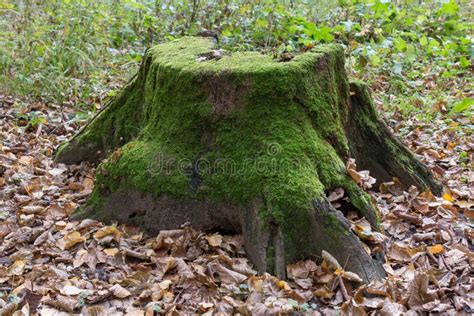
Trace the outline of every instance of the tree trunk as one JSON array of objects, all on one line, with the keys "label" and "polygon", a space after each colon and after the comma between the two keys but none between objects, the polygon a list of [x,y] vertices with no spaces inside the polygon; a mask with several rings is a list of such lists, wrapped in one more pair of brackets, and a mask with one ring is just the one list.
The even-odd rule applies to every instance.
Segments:
[{"label": "tree trunk", "polygon": [[368,195],[361,190],[346,173],[344,161],[350,157],[356,157],[358,164],[383,181],[397,177],[407,185],[414,184],[423,190],[430,189],[435,193],[440,193],[440,186],[434,182],[426,168],[392,135],[376,114],[364,83],[349,83],[345,72],[343,51],[338,45],[322,45],[287,62],[279,62],[258,53],[236,53],[220,56],[209,39],[188,37],[151,48],[146,54],[138,74],[109,105],[69,142],[61,147],[57,154],[57,162],[76,163],[84,160],[97,162],[106,157],[98,168],[95,188],[87,203],[75,213],[75,217],[90,217],[106,221],[118,221],[138,225],[150,232],[176,228],[186,222],[206,231],[243,232],[249,257],[260,272],[268,271],[284,277],[286,264],[304,258],[320,256],[322,250],[328,251],[350,270],[369,280],[383,275],[381,264],[367,255],[343,214],[331,207],[324,192],[340,186],[348,193],[353,207],[375,227],[379,227],[376,211]]}]

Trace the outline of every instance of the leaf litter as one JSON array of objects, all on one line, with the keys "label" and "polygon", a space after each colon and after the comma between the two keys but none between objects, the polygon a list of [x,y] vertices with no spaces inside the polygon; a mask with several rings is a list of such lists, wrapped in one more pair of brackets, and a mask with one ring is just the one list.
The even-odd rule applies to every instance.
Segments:
[{"label": "leaf litter", "polygon": [[[108,225],[92,220],[73,221],[67,218],[87,197],[93,188],[94,166],[85,163],[69,166],[53,163],[53,150],[83,124],[73,120],[75,109],[34,104],[35,111],[42,111],[48,118],[47,123],[27,130],[12,119],[18,110],[13,104],[23,104],[21,111],[28,112],[34,106],[8,96],[0,96],[1,117],[0,183],[0,315],[63,315],[72,314],[95,315],[124,314],[135,315],[222,314],[263,315],[294,313],[317,315],[331,315],[336,313],[363,315],[369,314],[396,315],[421,313],[460,314],[474,312],[473,274],[474,200],[474,142],[471,118],[459,117],[448,123],[440,119],[429,125],[411,119],[395,129],[411,128],[403,139],[445,185],[446,189],[442,197],[435,197],[429,192],[419,192],[415,187],[405,188],[398,179],[382,184],[379,191],[369,191],[380,213],[383,232],[373,230],[368,222],[351,211],[347,216],[354,232],[372,255],[384,254],[387,277],[383,280],[364,284],[359,276],[350,272],[328,252],[323,252],[318,261],[306,260],[287,265],[288,280],[281,280],[269,274],[258,275],[245,256],[242,237],[202,233],[185,224],[180,229],[161,231],[158,236],[149,236],[135,227],[114,224]],[[370,190],[376,182],[367,171],[357,171],[356,161],[348,160],[347,174],[364,189]],[[328,193],[328,199],[336,209],[348,198],[341,187]]]}]

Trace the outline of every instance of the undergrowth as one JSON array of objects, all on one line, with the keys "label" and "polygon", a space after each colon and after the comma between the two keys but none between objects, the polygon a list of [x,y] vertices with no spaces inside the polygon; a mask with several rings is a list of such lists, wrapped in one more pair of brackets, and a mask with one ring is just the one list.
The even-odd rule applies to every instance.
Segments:
[{"label": "undergrowth", "polygon": [[203,31],[213,31],[217,36],[222,49],[232,51],[255,50],[270,54],[277,58],[286,58],[321,43],[334,42],[343,44],[349,57],[347,67],[357,76],[372,84],[373,88],[382,92],[379,100],[385,110],[400,113],[404,118],[415,113],[428,121],[440,113],[466,112],[472,109],[472,69],[471,60],[473,52],[472,23],[472,10],[467,0],[397,1],[376,0],[302,1],[247,0],[187,1],[115,0],[93,1],[82,0],[4,1],[0,2],[0,92],[60,104],[71,102],[83,110],[94,111],[135,73],[146,47],[187,35],[196,35]]}]

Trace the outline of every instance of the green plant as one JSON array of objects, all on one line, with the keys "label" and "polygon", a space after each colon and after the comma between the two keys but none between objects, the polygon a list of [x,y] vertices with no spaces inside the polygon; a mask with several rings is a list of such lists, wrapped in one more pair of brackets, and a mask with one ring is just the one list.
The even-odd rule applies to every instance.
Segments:
[{"label": "green plant", "polygon": [[[4,93],[27,95],[32,98],[62,103],[66,100],[88,107],[92,104],[100,103],[115,89],[123,85],[135,71],[146,48],[155,43],[167,41],[186,35],[195,35],[204,30],[212,30],[218,35],[221,48],[229,51],[242,50],[256,50],[279,57],[298,53],[324,42],[338,42],[345,46],[348,59],[347,67],[357,76],[367,81],[389,80],[394,98],[383,101],[391,111],[398,111],[398,105],[412,102],[404,97],[417,93],[429,104],[435,101],[451,81],[473,83],[469,76],[474,41],[469,32],[472,28],[471,9],[467,0],[430,0],[421,2],[409,0],[397,4],[386,0],[319,1],[233,0],[203,1],[175,0],[115,0],[93,1],[52,0],[30,1],[20,2],[0,2],[0,35],[0,90]],[[451,104],[460,98],[455,91],[450,91],[448,100]],[[436,89],[425,89],[428,81],[436,82]],[[453,108],[455,113],[463,105]],[[422,111],[427,108],[415,108]]]}]

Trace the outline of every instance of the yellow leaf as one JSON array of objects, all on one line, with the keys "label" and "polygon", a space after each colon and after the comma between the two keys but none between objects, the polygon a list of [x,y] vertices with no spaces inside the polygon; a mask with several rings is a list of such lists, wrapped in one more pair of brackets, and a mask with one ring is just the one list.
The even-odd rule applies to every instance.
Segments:
[{"label": "yellow leaf", "polygon": [[158,284],[159,286],[162,290],[167,290],[170,286],[173,283],[169,280],[165,280],[163,281]]},{"label": "yellow leaf", "polygon": [[454,199],[450,194],[446,192],[446,193],[443,194],[443,199],[447,201],[452,202],[454,201]]},{"label": "yellow leaf", "polygon": [[288,282],[282,281],[284,280],[280,280],[276,282],[276,285],[281,289],[287,290],[291,290],[291,289],[287,283]]},{"label": "yellow leaf", "polygon": [[118,242],[120,240],[121,234],[119,230],[114,226],[106,226],[94,233],[93,237],[97,240],[108,236],[113,235],[114,239]]},{"label": "yellow leaf", "polygon": [[263,281],[264,281],[262,276],[251,276],[249,279],[249,285],[250,289],[257,292],[258,293],[263,293]]},{"label": "yellow leaf", "polygon": [[359,237],[360,239],[365,240],[375,241],[375,237],[372,232],[370,226],[365,226],[358,224],[356,224],[354,228],[354,230]]},{"label": "yellow leaf", "polygon": [[428,247],[428,251],[432,254],[439,254],[443,252],[444,252],[444,248],[443,245],[439,244],[435,244],[437,245],[431,246]]},{"label": "yellow leaf", "polygon": [[85,241],[85,237],[81,236],[80,232],[75,231],[66,235],[60,240],[58,241],[60,249],[67,250],[75,245],[84,241]]},{"label": "yellow leaf", "polygon": [[334,272],[334,274],[338,276],[342,274],[344,271],[342,268],[337,268]]},{"label": "yellow leaf", "polygon": [[16,260],[7,270],[7,275],[12,276],[18,276],[22,274],[25,268],[26,264],[27,263],[23,260]]},{"label": "yellow leaf", "polygon": [[119,251],[119,249],[117,248],[107,248],[103,250],[106,255],[114,257],[112,256],[115,256]]},{"label": "yellow leaf", "polygon": [[362,177],[356,170],[352,169],[348,169],[347,172],[350,177],[357,183],[359,183],[362,178]]}]

